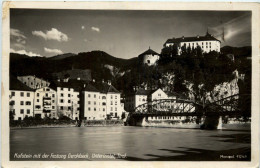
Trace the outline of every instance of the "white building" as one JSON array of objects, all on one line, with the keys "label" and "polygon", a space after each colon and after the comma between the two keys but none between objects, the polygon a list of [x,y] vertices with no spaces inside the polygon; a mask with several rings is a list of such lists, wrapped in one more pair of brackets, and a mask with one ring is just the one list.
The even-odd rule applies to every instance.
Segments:
[{"label": "white building", "polygon": [[49,82],[45,80],[31,75],[26,75],[28,76],[18,76],[17,79],[29,87],[33,89],[36,89],[48,86],[50,85],[50,82]]},{"label": "white building", "polygon": [[148,102],[152,102],[157,100],[168,99],[174,99],[180,95],[169,92],[166,92],[159,88],[155,90],[147,90],[140,88],[139,88],[132,94],[130,94],[126,95],[125,100],[125,110],[130,112],[135,110],[135,108],[141,105],[146,104],[146,106]]},{"label": "white building", "polygon": [[181,54],[181,50],[183,46],[187,48],[189,47],[192,49],[194,49],[198,47],[199,46],[205,54],[211,51],[221,52],[220,51],[220,41],[207,32],[208,33],[204,36],[188,37],[175,38],[169,39],[164,43],[164,47],[169,47],[175,45],[177,45],[178,50],[178,54]]},{"label": "white building", "polygon": [[65,116],[66,116],[72,119],[73,120],[77,120],[79,119],[80,111],[80,98],[78,86],[79,88],[80,84],[81,83],[73,81],[69,81],[67,82],[55,82],[50,85],[50,87],[57,91],[57,111],[58,117]]},{"label": "white building", "polygon": [[148,50],[138,56],[139,60],[144,64],[149,65],[147,66],[156,65],[157,63],[157,62],[160,58],[159,54],[149,48]]},{"label": "white building", "polygon": [[148,96],[150,92],[150,91],[143,89],[139,89],[137,90],[132,94],[130,94],[126,95],[125,100],[125,110],[129,112],[134,110],[134,109],[140,105],[147,103]]},{"label": "white building", "polygon": [[121,97],[121,93],[116,89],[109,83],[103,83],[105,82],[99,83],[91,82],[84,87],[84,91],[82,91],[83,99],[82,98],[83,105],[84,119],[91,120],[101,120],[115,118],[121,118],[123,110],[122,110],[120,102]]},{"label": "white building", "polygon": [[34,108],[34,116],[37,117],[43,118],[45,117],[56,118],[56,119],[58,118],[57,113],[57,96],[56,91],[52,89],[49,87],[45,87],[38,89],[35,91]]},{"label": "white building", "polygon": [[22,83],[16,79],[12,77],[10,77],[9,99],[9,109],[14,115],[14,120],[23,120],[26,116],[29,117],[33,117],[33,109],[34,97],[34,93],[33,89],[30,88]]}]

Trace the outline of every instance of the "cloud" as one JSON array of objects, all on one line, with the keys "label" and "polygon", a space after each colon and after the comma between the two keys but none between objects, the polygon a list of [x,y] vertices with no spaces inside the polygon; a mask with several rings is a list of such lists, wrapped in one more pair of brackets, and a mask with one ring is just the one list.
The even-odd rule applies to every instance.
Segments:
[{"label": "cloud", "polygon": [[44,46],[44,50],[46,53],[59,54],[63,54],[63,52],[61,50],[57,49],[53,49],[45,48]]},{"label": "cloud", "polygon": [[25,37],[22,32],[20,30],[11,28],[10,31],[10,35],[14,37],[18,37],[22,39],[26,39],[26,35]]},{"label": "cloud", "polygon": [[30,56],[37,56],[41,57],[41,55],[39,54],[34,53],[30,51],[28,52],[25,50],[17,50],[17,51],[11,48],[10,51],[12,53],[24,54]]},{"label": "cloud", "polygon": [[100,32],[100,28],[96,27],[91,27],[92,32],[93,31]]},{"label": "cloud", "polygon": [[85,28],[85,26],[81,26],[81,29],[84,30]]},{"label": "cloud", "polygon": [[251,31],[251,14],[245,14],[228,21],[219,25],[214,27],[210,27],[210,32],[217,35],[215,36],[220,39],[221,39],[223,35],[223,27],[224,29],[224,35],[225,41],[230,41],[228,42],[235,41],[235,39],[245,33],[250,33]]},{"label": "cloud", "polygon": [[22,33],[24,32],[19,31],[21,30],[11,28],[10,31],[10,37],[11,47],[21,48],[25,48],[26,40],[27,37]]},{"label": "cloud", "polygon": [[52,30],[46,31],[46,33],[45,33],[41,31],[32,31],[32,34],[36,36],[40,37],[46,40],[56,40],[60,42],[65,41],[65,42],[69,40],[68,36],[65,34],[59,31],[55,28],[50,29]]}]

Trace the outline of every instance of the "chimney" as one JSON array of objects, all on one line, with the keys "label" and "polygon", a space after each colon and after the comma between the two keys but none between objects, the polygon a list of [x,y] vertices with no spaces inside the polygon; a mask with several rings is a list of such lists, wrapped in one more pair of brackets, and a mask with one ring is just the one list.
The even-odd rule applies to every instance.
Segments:
[{"label": "chimney", "polygon": [[182,36],[182,39],[184,39],[184,36]]},{"label": "chimney", "polygon": [[91,80],[95,83],[95,79]]},{"label": "chimney", "polygon": [[60,82],[60,78],[58,78],[57,81]]},{"label": "chimney", "polygon": [[197,39],[198,38],[201,36],[197,35]]},{"label": "chimney", "polygon": [[80,77],[77,77],[77,80],[80,80]]},{"label": "chimney", "polygon": [[102,79],[102,83],[104,83],[104,79]]},{"label": "chimney", "polygon": [[85,83],[83,87],[84,87],[85,89],[86,85]]}]

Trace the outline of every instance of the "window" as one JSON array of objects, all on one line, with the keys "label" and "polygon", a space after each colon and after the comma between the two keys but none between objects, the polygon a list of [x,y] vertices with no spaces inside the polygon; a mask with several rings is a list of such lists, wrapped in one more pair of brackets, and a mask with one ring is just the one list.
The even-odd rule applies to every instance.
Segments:
[{"label": "window", "polygon": [[113,95],[111,95],[111,99],[113,99]]},{"label": "window", "polygon": [[40,109],[42,107],[40,105],[36,105],[35,107],[36,109]]},{"label": "window", "polygon": [[24,109],[20,109],[20,114],[24,114]]},{"label": "window", "polygon": [[150,60],[147,60],[147,63],[150,64]]},{"label": "window", "polygon": [[101,104],[105,106],[107,104],[104,102]]},{"label": "window", "polygon": [[94,94],[94,98],[96,98],[96,94]]},{"label": "window", "polygon": [[105,111],[105,108],[103,108],[103,111]]},{"label": "window", "polygon": [[24,96],[24,92],[20,92],[20,96],[23,97]]},{"label": "window", "polygon": [[113,107],[111,107],[111,111],[113,111]]},{"label": "window", "polygon": [[161,95],[162,94],[158,94],[159,98]]},{"label": "window", "polygon": [[46,93],[45,96],[48,97],[48,93]]},{"label": "window", "polygon": [[89,93],[88,95],[89,99],[91,96]]},{"label": "window", "polygon": [[46,91],[50,91],[50,89],[48,88],[46,88]]},{"label": "window", "polygon": [[37,93],[37,97],[39,97],[39,93]]},{"label": "window", "polygon": [[55,109],[55,106],[52,106],[52,109]]},{"label": "window", "polygon": [[14,96],[15,96],[15,92],[11,92],[11,95]]},{"label": "window", "polygon": [[27,109],[27,114],[30,114],[30,109]]},{"label": "window", "polygon": [[26,101],[26,105],[31,105],[31,102],[30,101]]},{"label": "window", "polygon": [[64,102],[63,99],[60,99],[60,103],[63,103]]},{"label": "window", "polygon": [[69,97],[72,95],[68,94],[68,98]]},{"label": "window", "polygon": [[106,96],[102,96],[102,99],[106,99]]},{"label": "window", "polygon": [[37,102],[39,102],[39,99],[37,99]]},{"label": "window", "polygon": [[61,91],[63,91],[63,88],[60,88]]},{"label": "window", "polygon": [[68,91],[70,91],[70,88],[68,88]]},{"label": "window", "polygon": [[9,105],[15,105],[15,101],[11,101],[10,100]]},{"label": "window", "polygon": [[24,102],[22,101],[21,100],[20,105],[24,105]]},{"label": "window", "polygon": [[52,97],[55,97],[55,94],[52,94]]},{"label": "window", "polygon": [[111,105],[113,105],[113,101],[111,101]]},{"label": "window", "polygon": [[71,107],[68,107],[68,110],[71,110]]},{"label": "window", "polygon": [[77,95],[77,98],[79,98],[79,95]]},{"label": "window", "polygon": [[94,105],[96,105],[96,101],[94,101]]},{"label": "window", "polygon": [[61,93],[61,97],[63,97],[63,93]]},{"label": "window", "polygon": [[88,111],[91,111],[91,108],[89,106]]},{"label": "window", "polygon": [[71,100],[68,100],[68,103],[71,103]]},{"label": "window", "polygon": [[60,106],[60,109],[63,110],[63,106]]},{"label": "window", "polygon": [[117,107],[115,107],[115,111],[117,111]]},{"label": "window", "polygon": [[30,93],[27,93],[27,97],[30,97]]},{"label": "window", "polygon": [[94,108],[94,111],[96,111],[96,108]]},{"label": "window", "polygon": [[31,82],[31,85],[33,85],[33,82]]},{"label": "window", "polygon": [[89,100],[88,102],[89,106],[91,103]]}]

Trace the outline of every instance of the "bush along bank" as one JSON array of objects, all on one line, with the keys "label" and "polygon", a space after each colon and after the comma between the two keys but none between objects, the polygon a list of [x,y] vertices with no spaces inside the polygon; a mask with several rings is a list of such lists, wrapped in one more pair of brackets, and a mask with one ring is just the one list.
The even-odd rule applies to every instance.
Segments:
[{"label": "bush along bank", "polygon": [[[10,128],[15,128],[38,127],[76,127],[79,121],[73,120],[67,117],[63,117],[59,119],[43,118],[45,119],[30,117],[25,117],[24,120],[11,120],[10,123]],[[81,124],[81,127],[94,126],[123,126],[124,124],[122,120],[83,120]]]}]

